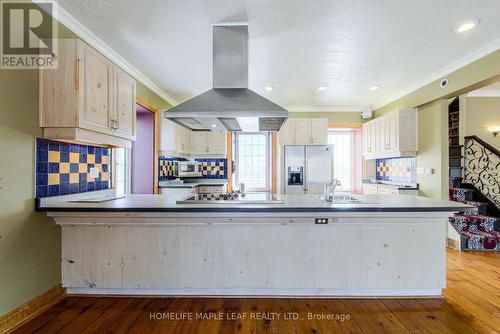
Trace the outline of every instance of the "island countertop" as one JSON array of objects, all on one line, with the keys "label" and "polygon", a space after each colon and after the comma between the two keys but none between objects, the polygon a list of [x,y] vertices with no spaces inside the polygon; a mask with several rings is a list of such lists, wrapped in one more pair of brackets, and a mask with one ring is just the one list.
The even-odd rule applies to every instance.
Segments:
[{"label": "island countertop", "polygon": [[79,202],[53,202],[37,199],[37,210],[53,212],[271,212],[275,213],[282,212],[400,212],[455,212],[471,207],[462,203],[445,200],[438,200],[424,197],[405,195],[385,195],[354,195],[362,201],[358,203],[348,204],[325,203],[316,195],[277,195],[284,202],[280,204],[236,204],[232,203],[202,204],[178,204],[164,195],[129,195],[122,198],[97,203]]}]

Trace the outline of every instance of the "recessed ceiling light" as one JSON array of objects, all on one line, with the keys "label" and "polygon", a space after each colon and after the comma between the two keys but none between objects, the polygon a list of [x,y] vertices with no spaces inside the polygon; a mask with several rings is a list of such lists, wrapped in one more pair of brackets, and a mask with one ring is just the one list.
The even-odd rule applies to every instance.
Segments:
[{"label": "recessed ceiling light", "polygon": [[455,33],[462,33],[472,29],[476,27],[480,22],[480,20],[473,20],[464,23],[456,27],[454,30]]},{"label": "recessed ceiling light", "polygon": [[273,87],[271,86],[267,86],[263,88],[268,91],[272,91],[273,89]]},{"label": "recessed ceiling light", "polygon": [[379,89],[379,86],[373,86],[369,88],[371,91],[375,91]]},{"label": "recessed ceiling light", "polygon": [[329,87],[325,86],[322,86],[318,87],[319,92],[320,91],[323,91],[327,89]]},{"label": "recessed ceiling light", "polygon": [[218,126],[216,124],[212,124],[212,127],[215,128]]}]

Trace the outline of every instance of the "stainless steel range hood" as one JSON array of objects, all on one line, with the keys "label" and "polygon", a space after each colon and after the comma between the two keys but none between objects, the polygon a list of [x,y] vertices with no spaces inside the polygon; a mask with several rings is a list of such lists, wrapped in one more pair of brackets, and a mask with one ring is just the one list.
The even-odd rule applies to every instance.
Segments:
[{"label": "stainless steel range hood", "polygon": [[222,24],[213,26],[213,88],[183,103],[168,110],[163,110],[165,118],[169,119],[194,131],[278,131],[289,115],[287,110],[254,92],[248,88],[248,24]]}]

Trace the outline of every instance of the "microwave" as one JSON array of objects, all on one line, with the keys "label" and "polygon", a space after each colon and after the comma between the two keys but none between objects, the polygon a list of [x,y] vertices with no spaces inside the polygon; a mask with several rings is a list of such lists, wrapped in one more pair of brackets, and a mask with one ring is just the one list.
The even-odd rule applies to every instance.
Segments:
[{"label": "microwave", "polygon": [[201,163],[196,161],[192,161],[190,160],[188,161],[175,161],[174,166],[174,176],[177,177],[201,177],[202,175],[201,167]]}]

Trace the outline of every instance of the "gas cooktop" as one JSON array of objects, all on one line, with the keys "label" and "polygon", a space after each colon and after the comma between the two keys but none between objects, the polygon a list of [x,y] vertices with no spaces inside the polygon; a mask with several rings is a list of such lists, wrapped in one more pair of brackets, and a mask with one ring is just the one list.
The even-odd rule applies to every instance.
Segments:
[{"label": "gas cooktop", "polygon": [[281,204],[284,202],[274,194],[264,193],[249,193],[245,194],[231,193],[224,193],[220,194],[212,193],[207,194],[196,194],[188,197],[175,203],[180,204],[226,204],[230,203],[243,204]]}]

